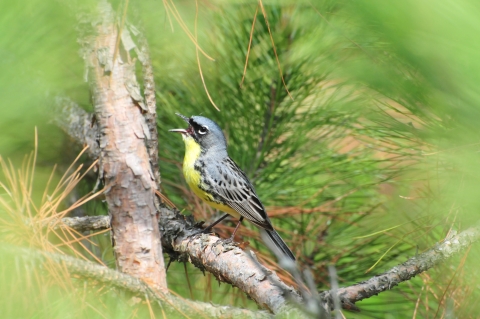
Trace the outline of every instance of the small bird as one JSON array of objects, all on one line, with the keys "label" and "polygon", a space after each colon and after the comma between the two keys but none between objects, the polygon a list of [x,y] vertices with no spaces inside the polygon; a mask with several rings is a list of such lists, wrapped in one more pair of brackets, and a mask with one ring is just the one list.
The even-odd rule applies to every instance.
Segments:
[{"label": "small bird", "polygon": [[188,184],[195,194],[212,207],[227,213],[204,230],[208,231],[229,215],[240,219],[230,239],[233,240],[235,234],[244,218],[263,229],[279,250],[290,259],[294,261],[295,257],[278,233],[274,229],[263,205],[259,199],[253,186],[245,174],[229,156],[227,152],[227,142],[221,129],[213,120],[200,116],[186,117],[180,114],[175,113],[189,124],[188,129],[173,129],[169,131],[181,133],[185,144],[186,150],[183,165],[183,173]]}]

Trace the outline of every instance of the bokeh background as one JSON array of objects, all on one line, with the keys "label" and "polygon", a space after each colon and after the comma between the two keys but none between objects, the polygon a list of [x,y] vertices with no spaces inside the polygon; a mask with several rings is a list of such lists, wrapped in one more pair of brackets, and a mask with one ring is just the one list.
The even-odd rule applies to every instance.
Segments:
[{"label": "bokeh background", "polygon": [[[435,245],[449,234],[476,224],[479,216],[480,82],[480,4],[475,0],[333,1],[262,1],[267,19],[256,1],[111,1],[117,12],[127,12],[127,21],[141,25],[149,44],[156,81],[160,164],[163,193],[182,211],[208,223],[220,214],[203,205],[188,189],[181,173],[184,148],[180,136],[168,133],[168,129],[186,126],[174,113],[209,116],[223,128],[229,144],[230,155],[251,178],[274,224],[298,257],[301,268],[310,269],[319,291],[331,288],[327,265],[335,265],[341,287],[370,278]],[[41,249],[50,244],[69,254],[73,247],[63,247],[58,238],[33,231],[26,221],[35,216],[41,220],[38,208],[49,201],[55,185],[81,150],[53,124],[55,96],[67,96],[89,111],[93,110],[80,51],[77,13],[95,9],[96,1],[73,2],[28,0],[0,2],[0,153],[3,165],[0,217],[0,241],[6,247],[26,246]],[[58,317],[129,318],[150,316],[148,307],[115,290],[64,276],[39,264],[27,262],[12,249],[0,250],[0,310],[6,318],[54,318]],[[362,313],[344,313],[347,318],[454,318],[477,318],[480,248],[474,244],[466,252],[388,292],[358,303]],[[168,272],[169,289],[186,298],[258,309],[240,290],[216,282],[215,278],[188,265],[173,263]],[[107,232],[73,246],[83,257],[115,267]],[[274,257],[260,240],[254,226],[244,223],[235,239],[259,252],[259,257],[289,282],[289,275],[279,269]],[[35,149],[35,127],[38,133],[36,167],[31,189],[26,196],[18,183],[19,204],[11,204],[12,174],[26,177],[29,165],[23,159]],[[95,173],[88,173],[58,206],[63,208],[93,189]],[[71,214],[106,215],[105,203],[98,197]],[[236,223],[226,222],[215,229],[226,238]],[[199,45],[213,61],[198,51],[184,29],[197,36]],[[219,110],[210,103],[205,87]],[[251,38],[250,32],[257,11],[255,26]],[[248,65],[244,73],[250,39]],[[201,80],[199,65],[206,85]],[[79,161],[89,163],[85,156]]]}]

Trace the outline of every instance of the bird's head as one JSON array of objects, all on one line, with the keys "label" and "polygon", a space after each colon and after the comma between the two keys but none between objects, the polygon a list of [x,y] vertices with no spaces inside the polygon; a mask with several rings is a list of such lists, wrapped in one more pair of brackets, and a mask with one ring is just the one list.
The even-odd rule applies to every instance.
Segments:
[{"label": "bird's head", "polygon": [[224,135],[220,127],[213,121],[205,117],[199,116],[193,116],[189,118],[178,113],[175,114],[179,116],[189,124],[188,129],[172,129],[168,131],[173,132],[182,133],[183,139],[187,142],[190,138],[199,145],[203,151],[213,150],[217,151],[226,150],[227,146],[226,140]]}]

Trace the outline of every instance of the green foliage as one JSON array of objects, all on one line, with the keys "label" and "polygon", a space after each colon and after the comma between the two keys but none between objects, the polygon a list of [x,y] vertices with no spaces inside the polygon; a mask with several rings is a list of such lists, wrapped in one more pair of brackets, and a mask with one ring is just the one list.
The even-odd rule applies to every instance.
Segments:
[{"label": "green foliage", "polygon": [[[476,222],[479,208],[478,183],[479,90],[480,62],[478,58],[479,8],[474,0],[418,1],[326,1],[264,2],[271,35],[260,8],[257,15],[244,83],[242,79],[253,20],[258,3],[251,1],[199,3],[198,24],[198,44],[215,62],[198,53],[206,86],[220,113],[211,105],[200,77],[194,45],[160,1],[130,2],[129,13],[137,9],[143,21],[151,49],[157,87],[162,185],[166,195],[188,214],[191,210],[200,219],[206,219],[212,213],[198,206],[186,189],[180,166],[184,150],[181,138],[168,132],[170,128],[185,127],[185,123],[173,114],[203,115],[213,119],[223,128],[228,140],[230,155],[248,174],[272,216],[273,222],[298,255],[301,265],[311,269],[319,289],[328,289],[330,284],[326,264],[336,264],[341,286],[354,283],[383,271],[432,246],[452,229],[460,231]],[[83,62],[78,54],[75,11],[56,2],[31,0],[24,3],[6,2],[0,3],[0,90],[2,95],[0,155],[16,158],[30,150],[34,125],[39,127],[39,162],[46,167],[55,162],[71,161],[60,151],[64,138],[48,123],[51,98],[60,91],[90,109],[88,85],[83,82]],[[377,297],[359,303],[365,317],[386,318],[411,316],[417,307],[417,317],[441,317],[450,301],[455,299],[455,310],[461,318],[476,317],[478,292],[473,289],[477,284],[478,248],[472,247],[464,264],[460,258]],[[3,264],[1,300],[8,296],[18,301],[18,307],[6,308],[10,317],[32,317],[24,301],[41,294],[39,317],[56,317],[78,306],[79,285],[69,298],[55,288],[44,292],[43,285],[7,278],[14,264]],[[173,264],[168,277],[170,288],[185,297],[255,308],[238,290],[216,285],[211,278],[188,266],[191,289],[186,285],[183,265]],[[194,33],[195,2],[175,3],[188,28]],[[114,267],[108,236],[98,236],[95,254]],[[253,248],[266,256],[270,254],[262,242],[250,237],[255,227],[245,225],[243,234]],[[107,318],[122,316],[108,292],[102,299]],[[103,214],[105,210],[103,203],[91,202],[86,210]],[[77,317],[96,316],[83,308]],[[285,80],[286,88],[280,76],[275,51]],[[10,296],[11,286],[23,287]],[[29,287],[23,297],[17,294]],[[97,305],[95,297],[87,302]]]},{"label": "green foliage", "polygon": [[[245,82],[240,86],[256,3],[220,6],[215,13],[200,11],[200,19],[212,21],[199,43],[216,61],[200,58],[206,85],[220,112],[215,111],[208,99],[198,74],[195,58],[175,57],[183,60],[182,70],[157,79],[164,90],[158,93],[163,103],[160,123],[176,123],[168,127],[183,127],[184,123],[173,115],[176,111],[186,115],[201,114],[217,121],[226,133],[231,155],[253,180],[262,199],[267,206],[284,207],[287,214],[273,219],[301,256],[301,262],[311,267],[321,290],[327,288],[329,279],[324,267],[328,263],[336,264],[342,284],[354,283],[403,261],[417,251],[429,248],[445,236],[449,228],[462,229],[475,219],[477,170],[476,139],[477,100],[474,91],[477,59],[468,44],[474,41],[475,27],[469,28],[476,9],[465,20],[463,27],[455,26],[471,3],[449,4],[458,16],[450,17],[447,3],[438,6],[429,1],[396,3],[394,10],[388,2],[349,2],[340,6],[325,2],[315,3],[315,10],[308,4],[266,5],[266,11],[287,87],[295,98],[292,102],[283,86],[267,28],[260,10],[253,35]],[[171,160],[181,162],[184,147],[177,136],[169,136],[166,129],[160,132],[168,162],[162,162],[163,178],[184,185],[178,165],[171,165]],[[430,308],[438,309],[438,297],[426,294],[417,313],[425,315]],[[409,294],[432,285],[426,279],[410,281],[410,288],[399,287],[398,291]],[[412,314],[415,303],[400,302],[390,306],[392,313]],[[168,195],[187,198],[184,192],[166,185]],[[447,286],[439,284],[431,288],[441,295]],[[369,300],[359,304],[367,309],[376,302]],[[355,239],[382,230],[386,231],[370,237]],[[374,265],[378,265],[369,274],[364,273]],[[386,295],[381,300],[399,299]],[[445,297],[439,309],[445,311]],[[316,208],[319,212],[305,213]],[[262,243],[255,248],[262,250]]]},{"label": "green foliage", "polygon": [[[332,73],[339,64],[332,59],[344,40],[330,35],[327,22],[318,19],[318,14],[308,6],[266,6],[266,11],[287,88],[295,99],[290,98],[282,82],[265,20],[260,12],[253,35],[245,82],[240,86],[256,4],[220,8],[218,13],[202,12],[203,17],[213,15],[211,26],[204,28],[208,31],[200,45],[215,58],[215,63],[201,58],[205,82],[214,101],[220,108],[220,112],[216,111],[209,101],[199,76],[195,60],[185,62],[182,69],[156,79],[163,90],[158,93],[163,106],[159,121],[160,125],[161,154],[169,160],[161,163],[163,180],[176,182],[164,186],[169,197],[176,200],[179,207],[184,207],[179,197],[187,198],[183,187],[179,192],[177,185],[185,185],[178,163],[183,159],[184,147],[180,137],[167,132],[167,128],[184,127],[185,123],[173,114],[179,112],[185,115],[200,114],[213,119],[223,128],[228,140],[230,154],[252,179],[263,202],[269,207],[276,227],[282,231],[300,258],[301,263],[312,268],[320,290],[328,288],[329,277],[325,265],[336,262],[340,277],[344,283],[357,281],[370,276],[363,274],[382,254],[372,255],[372,251],[382,252],[386,245],[369,238],[359,245],[353,236],[366,233],[358,226],[366,217],[381,210],[376,209],[384,198],[378,191],[378,184],[386,181],[399,172],[376,158],[375,150],[366,146],[361,139],[376,138],[376,131],[364,127],[362,116],[369,113],[366,96],[356,93],[356,88]],[[256,249],[268,254],[263,244],[248,238]],[[394,251],[395,255],[387,255],[386,261],[407,250],[403,247]],[[318,41],[319,34],[326,34],[327,42]],[[311,49],[314,42],[317,49],[314,55]],[[314,27],[305,27],[315,21]],[[367,220],[361,226],[369,225]]]},{"label": "green foliage", "polygon": [[139,298],[110,287],[105,287],[91,280],[68,278],[59,265],[52,265],[47,262],[41,262],[29,256],[16,254],[14,247],[2,245],[0,255],[2,259],[0,266],[0,297],[0,308],[2,312],[2,318],[8,319],[25,318],[113,318],[121,319],[135,318],[150,318],[150,310],[155,313],[163,313],[170,318],[186,318],[176,313],[167,312],[154,302],[149,305]]}]

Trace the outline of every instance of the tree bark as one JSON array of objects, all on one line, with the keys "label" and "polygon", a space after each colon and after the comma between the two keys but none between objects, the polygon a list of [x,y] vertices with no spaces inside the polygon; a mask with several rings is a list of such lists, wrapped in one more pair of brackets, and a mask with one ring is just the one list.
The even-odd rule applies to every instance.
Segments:
[{"label": "tree bark", "polygon": [[[160,227],[164,230],[164,249],[177,259],[191,262],[203,271],[205,270],[214,274],[219,281],[226,282],[238,287],[258,303],[277,314],[287,300],[278,297],[288,295],[291,288],[287,286],[278,279],[273,277],[277,286],[261,285],[257,284],[262,281],[263,277],[274,276],[271,271],[257,264],[244,252],[237,247],[222,243],[218,237],[205,235],[194,237],[189,237],[193,232],[189,221],[182,218],[176,218],[168,213],[161,216],[171,216],[168,220],[162,219],[163,223]],[[359,310],[355,303],[391,289],[400,283],[408,280],[447,260],[453,256],[465,250],[472,244],[480,240],[480,226],[475,226],[461,232],[452,234],[434,247],[381,274],[359,283],[338,289],[321,292],[319,298],[321,303],[325,309],[333,309],[336,297],[341,303],[342,308],[353,311]],[[91,224],[90,229],[98,229],[98,219],[91,217],[80,218],[65,218],[61,221],[71,227],[78,230],[88,229],[88,219],[91,218]],[[293,298],[298,300],[295,294],[292,294]],[[109,218],[104,216],[104,220]]]},{"label": "tree bark", "polygon": [[98,5],[99,16],[90,20],[94,27],[94,36],[83,41],[90,82],[92,87],[95,116],[99,129],[99,145],[100,151],[99,174],[106,186],[105,194],[111,219],[112,237],[117,266],[120,271],[141,279],[156,290],[167,292],[166,275],[161,244],[161,235],[159,231],[157,212],[154,203],[154,192],[157,188],[147,152],[146,142],[150,137],[150,132],[142,112],[144,106],[135,75],[135,61],[129,54],[130,46],[124,42],[126,30],[120,35],[113,10],[109,3],[103,0]]},{"label": "tree bark", "polygon": [[213,274],[219,282],[225,282],[237,287],[244,292],[260,306],[276,314],[288,311],[303,317],[303,312],[296,309],[290,309],[289,301],[300,304],[302,299],[293,288],[282,282],[274,272],[259,264],[253,254],[246,252],[232,244],[226,243],[216,236],[205,234],[197,234],[201,228],[195,227],[193,220],[186,218],[177,211],[163,207],[161,211],[160,227],[165,235],[162,242],[165,250],[173,260],[188,261],[203,271],[207,271]]}]

